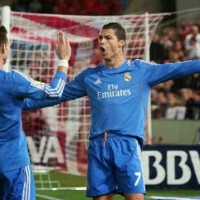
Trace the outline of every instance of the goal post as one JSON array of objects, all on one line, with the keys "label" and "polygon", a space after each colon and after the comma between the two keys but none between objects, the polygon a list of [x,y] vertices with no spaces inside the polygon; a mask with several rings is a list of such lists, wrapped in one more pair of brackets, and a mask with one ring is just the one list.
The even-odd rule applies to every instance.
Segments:
[{"label": "goal post", "polygon": [[[145,15],[145,43],[144,60],[148,62],[150,61],[150,37],[149,20],[149,13],[146,12]],[[152,144],[152,129],[151,112],[151,95],[149,95],[148,107],[147,111],[146,126],[145,124],[146,128],[146,144]]]},{"label": "goal post", "polygon": [[[8,33],[7,34],[9,39],[10,37],[10,24],[11,10],[9,6],[2,6],[4,7],[0,7],[0,11],[1,23],[6,28]],[[10,61],[9,57],[4,65],[4,70],[8,71],[9,69],[9,61],[10,63],[9,59]]]},{"label": "goal post", "polygon": [[[54,51],[54,46],[56,39],[56,34],[59,30],[63,30],[72,46],[72,56],[70,60],[70,65],[68,73],[68,81],[72,80],[73,76],[88,66],[93,66],[99,62],[97,44],[99,31],[104,24],[116,21],[122,24],[126,31],[127,35],[127,42],[124,51],[126,58],[133,60],[138,58],[149,61],[149,45],[159,23],[166,14],[151,14],[131,15],[109,16],[85,16],[65,15],[43,14],[16,12],[10,11],[8,7],[1,7],[1,24],[5,25],[9,31],[10,45],[11,50],[10,52],[9,67],[20,71],[40,81],[49,82],[52,78],[56,68],[56,62],[57,58]],[[23,125],[27,138],[30,155],[33,166],[33,169],[62,169],[73,174],[85,174],[87,170],[87,151],[90,123],[90,110],[88,98],[84,97],[55,106],[29,111],[23,112]],[[151,129],[151,122],[147,125]],[[152,130],[149,130],[150,135]]]},{"label": "goal post", "polygon": [[11,11],[9,6],[2,6],[4,7],[0,7],[1,20],[1,24],[6,27],[7,31],[8,29],[8,35],[10,32],[10,21]]}]

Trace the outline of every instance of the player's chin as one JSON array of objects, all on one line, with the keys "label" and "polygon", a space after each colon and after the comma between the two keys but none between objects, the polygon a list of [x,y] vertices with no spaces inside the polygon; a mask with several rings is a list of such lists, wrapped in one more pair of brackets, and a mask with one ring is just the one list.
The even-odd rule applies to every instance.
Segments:
[{"label": "player's chin", "polygon": [[110,57],[105,53],[102,53],[102,57],[104,60]]},{"label": "player's chin", "polygon": [[105,55],[104,57],[103,55],[103,59],[106,61],[110,61],[110,57]]}]

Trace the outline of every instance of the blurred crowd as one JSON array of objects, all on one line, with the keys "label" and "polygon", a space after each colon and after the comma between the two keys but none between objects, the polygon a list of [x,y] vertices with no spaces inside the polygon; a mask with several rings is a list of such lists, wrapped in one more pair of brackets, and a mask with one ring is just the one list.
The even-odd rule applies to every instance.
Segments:
[{"label": "blurred crowd", "polygon": [[[195,74],[195,75],[160,84],[153,88],[151,96],[152,110],[152,118],[156,119],[160,118],[171,119],[185,119],[200,120],[200,74]],[[200,59],[200,19],[195,21],[188,19],[181,19],[177,27],[170,26],[163,28],[160,33],[156,33],[153,38],[150,48],[150,58],[152,62],[159,63],[164,63],[184,61],[187,60]]]},{"label": "blurred crowd", "polygon": [[128,5],[128,0],[92,0],[60,0],[13,0],[11,7],[13,11],[27,12],[40,13],[59,14],[76,15],[117,15],[121,14],[125,10]]}]

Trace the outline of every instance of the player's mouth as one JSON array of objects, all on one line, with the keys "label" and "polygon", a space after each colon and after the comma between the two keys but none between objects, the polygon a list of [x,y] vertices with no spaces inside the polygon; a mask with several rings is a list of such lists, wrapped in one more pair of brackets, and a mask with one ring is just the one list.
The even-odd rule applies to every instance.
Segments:
[{"label": "player's mouth", "polygon": [[105,52],[105,48],[104,47],[100,47],[100,49],[102,52],[103,54]]}]

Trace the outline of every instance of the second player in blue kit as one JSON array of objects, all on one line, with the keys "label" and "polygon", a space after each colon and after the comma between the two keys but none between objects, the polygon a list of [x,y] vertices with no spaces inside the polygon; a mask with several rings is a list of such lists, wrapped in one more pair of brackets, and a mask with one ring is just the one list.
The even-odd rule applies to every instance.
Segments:
[{"label": "second player in blue kit", "polygon": [[59,59],[57,71],[53,79],[50,84],[36,81],[14,70],[6,71],[3,70],[3,66],[6,62],[9,52],[9,44],[7,36],[7,32],[4,26],[0,26],[0,31],[0,98],[0,170],[0,200],[36,200],[33,175],[32,175],[26,139],[22,126],[21,114],[23,106],[24,98],[43,99],[47,98],[52,99],[58,98],[62,95],[66,80],[66,75],[68,64],[68,60],[71,53],[71,49],[69,43],[65,41],[63,33],[59,32],[57,36],[57,41],[56,52]]}]

